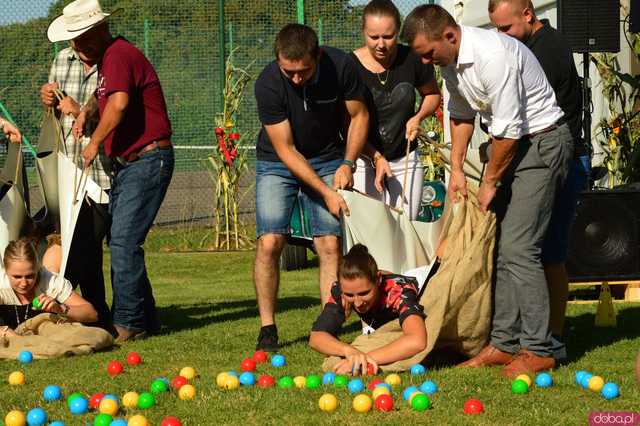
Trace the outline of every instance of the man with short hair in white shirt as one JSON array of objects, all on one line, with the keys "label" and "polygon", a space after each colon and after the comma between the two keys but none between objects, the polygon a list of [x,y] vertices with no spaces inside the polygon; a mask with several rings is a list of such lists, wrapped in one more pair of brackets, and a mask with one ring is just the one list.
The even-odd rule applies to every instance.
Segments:
[{"label": "man with short hair in white shirt", "polygon": [[477,194],[481,210],[495,210],[499,225],[493,321],[489,345],[473,358],[460,366],[474,367],[505,365],[502,374],[511,377],[553,368],[556,364],[552,356],[549,323],[549,296],[541,260],[542,245],[551,214],[555,195],[566,176],[573,152],[573,139],[542,68],[532,53],[517,40],[493,31],[457,25],[449,13],[440,6],[426,5],[415,8],[405,21],[403,35],[424,62],[439,65],[449,93],[448,109],[451,117],[452,167],[448,190],[450,198],[455,202],[459,196],[466,196],[466,179],[462,168],[468,144],[473,132],[475,115],[479,113],[491,136],[491,155]]}]

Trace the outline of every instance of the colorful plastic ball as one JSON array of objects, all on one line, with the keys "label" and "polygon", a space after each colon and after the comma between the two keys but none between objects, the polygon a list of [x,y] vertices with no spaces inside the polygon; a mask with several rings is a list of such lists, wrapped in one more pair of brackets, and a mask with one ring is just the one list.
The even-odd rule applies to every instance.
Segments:
[{"label": "colorful plastic ball", "polygon": [[417,395],[422,394],[424,394],[421,391],[417,390],[410,395],[408,399],[409,406],[411,406],[412,399]]},{"label": "colorful plastic ball", "polygon": [[156,379],[151,383],[150,388],[151,392],[155,394],[159,394],[167,391],[168,390],[168,386],[164,381],[160,379]]},{"label": "colorful plastic ball", "polygon": [[174,377],[171,382],[171,387],[176,390],[188,383],[188,381],[185,377],[181,376],[177,375],[179,376]]},{"label": "colorful plastic ball", "polygon": [[117,360],[113,360],[108,363],[107,370],[108,374],[113,377],[118,375],[122,373],[124,369],[123,365],[118,361]]},{"label": "colorful plastic ball", "polygon": [[393,410],[394,406],[393,398],[389,395],[386,394],[382,394],[374,398],[375,402],[375,406],[378,411],[388,412]]},{"label": "colorful plastic ball", "polygon": [[245,358],[241,363],[240,365],[240,369],[244,372],[251,372],[255,371],[256,367],[256,362],[254,359],[250,358]]},{"label": "colorful plastic ball", "polygon": [[424,393],[428,395],[432,395],[438,391],[438,387],[437,386],[433,381],[428,380],[424,382],[420,386],[419,390]]},{"label": "colorful plastic ball", "polygon": [[179,375],[184,377],[188,380],[193,380],[196,376],[196,370],[192,367],[185,367],[180,370],[180,371]]},{"label": "colorful plastic ball", "polygon": [[105,394],[103,398],[104,399],[111,399],[115,401],[115,402],[119,404],[120,402],[119,398],[116,395],[112,394]]},{"label": "colorful plastic ball", "polygon": [[81,397],[77,397],[70,401],[70,412],[75,415],[80,415],[85,414],[88,410],[89,407],[88,402],[85,398]]},{"label": "colorful plastic ball", "polygon": [[513,394],[525,394],[528,392],[529,388],[527,382],[521,379],[517,379],[512,382],[512,384],[511,389]]},{"label": "colorful plastic ball", "polygon": [[32,300],[32,305],[33,309],[38,310],[40,310],[42,306],[42,304],[39,299],[40,298],[36,297]]},{"label": "colorful plastic ball", "polygon": [[348,391],[353,394],[359,393],[363,391],[364,389],[364,384],[361,379],[357,378],[350,380],[347,386]]},{"label": "colorful plastic ball", "polygon": [[278,368],[282,367],[286,365],[286,360],[284,356],[284,355],[279,354],[275,354],[271,359],[272,366]]},{"label": "colorful plastic ball", "polygon": [[258,364],[266,362],[268,359],[268,355],[265,351],[257,350],[259,351],[255,351],[253,355],[253,360]]},{"label": "colorful plastic ball", "polygon": [[168,416],[162,419],[161,426],[182,426],[182,425],[181,421],[177,418],[173,416]]},{"label": "colorful plastic ball", "polygon": [[67,404],[70,409],[71,406],[71,402],[75,399],[83,396],[82,394],[78,392],[75,392],[68,396],[67,400]]},{"label": "colorful plastic ball", "polygon": [[228,373],[226,372],[220,372],[216,377],[216,383],[219,388],[223,388],[227,377],[228,377]]},{"label": "colorful plastic ball", "polygon": [[480,414],[484,412],[484,407],[481,401],[477,399],[470,399],[465,402],[464,407],[463,409],[465,414],[475,415],[476,414]]},{"label": "colorful plastic ball", "polygon": [[33,356],[31,352],[27,351],[21,351],[18,356],[18,361],[24,364],[27,364],[32,362],[33,360]]},{"label": "colorful plastic ball", "polygon": [[240,375],[238,380],[239,380],[240,385],[245,386],[252,386],[254,385],[256,381],[255,376],[252,372],[245,372]]},{"label": "colorful plastic ball", "polygon": [[517,380],[522,380],[526,382],[529,388],[532,384],[532,381],[529,375],[525,374],[520,374],[514,379]]},{"label": "colorful plastic ball", "polygon": [[415,411],[421,412],[427,410],[431,405],[430,400],[426,394],[420,393],[416,395],[411,399],[411,408]]},{"label": "colorful plastic ball", "polygon": [[285,389],[289,389],[293,387],[294,386],[294,382],[292,378],[288,376],[284,376],[279,379],[277,383],[279,388]]},{"label": "colorful plastic ball", "polygon": [[368,395],[362,394],[358,394],[353,400],[352,405],[355,411],[363,413],[370,411],[373,405],[372,399]]},{"label": "colorful plastic ball", "polygon": [[273,377],[268,375],[261,375],[258,379],[257,383],[258,387],[263,388],[268,388],[274,386],[275,382]]},{"label": "colorful plastic ball", "polygon": [[18,410],[11,410],[5,417],[4,421],[6,426],[26,426],[26,418],[24,413]]},{"label": "colorful plastic ball", "polygon": [[107,414],[110,416],[115,416],[119,410],[119,406],[117,402],[112,399],[108,399],[104,398],[100,403],[99,408],[98,408],[100,413]]},{"label": "colorful plastic ball", "polygon": [[593,374],[587,372],[581,376],[580,386],[584,389],[588,389],[589,387],[589,381],[593,376]]},{"label": "colorful plastic ball", "polygon": [[606,400],[610,400],[615,398],[619,396],[620,392],[618,387],[615,383],[609,382],[608,382],[602,387],[601,394]]},{"label": "colorful plastic ball", "polygon": [[334,383],[334,379],[336,378],[336,374],[333,372],[325,372],[322,377],[322,384],[325,385],[330,385]]},{"label": "colorful plastic ball", "polygon": [[14,371],[9,375],[8,379],[8,383],[13,386],[22,385],[24,385],[26,381],[25,374],[20,371]]},{"label": "colorful plastic ball", "polygon": [[375,368],[373,364],[369,363],[367,365],[367,375],[374,375],[375,373]]},{"label": "colorful plastic ball", "polygon": [[411,367],[410,371],[412,375],[422,375],[426,373],[426,369],[423,365],[419,364],[415,364]]},{"label": "colorful plastic ball", "polygon": [[114,418],[110,415],[105,413],[101,413],[95,417],[93,424],[95,426],[110,426]]},{"label": "colorful plastic ball", "polygon": [[392,386],[387,383],[382,382],[375,385],[373,390],[374,390],[380,387],[383,387],[389,390],[390,394],[394,391],[393,390]]},{"label": "colorful plastic ball", "polygon": [[[49,426],[65,426],[65,424],[61,421],[56,421],[49,423]],[[126,426],[126,424],[124,425]]]},{"label": "colorful plastic ball", "polygon": [[128,419],[128,426],[149,426],[149,422],[148,421],[144,416],[140,415],[135,415]]},{"label": "colorful plastic ball", "polygon": [[306,385],[306,378],[303,376],[297,376],[293,378],[294,383],[297,388],[304,388]]},{"label": "colorful plastic ball", "polygon": [[320,397],[318,404],[321,410],[327,412],[331,412],[335,410],[337,408],[338,402],[337,397],[332,394],[325,394]]},{"label": "colorful plastic ball", "polygon": [[196,394],[196,390],[194,386],[189,384],[188,384],[181,387],[178,392],[178,395],[181,400],[190,400],[194,398]]},{"label": "colorful plastic ball", "polygon": [[551,375],[549,373],[543,372],[544,373],[539,373],[536,377],[535,382],[536,386],[543,388],[547,388],[552,386],[553,384],[553,379]]},{"label": "colorful plastic ball", "polygon": [[109,426],[127,426],[127,421],[123,419],[113,419]]},{"label": "colorful plastic ball", "polygon": [[379,379],[375,379],[370,382],[369,383],[367,387],[369,390],[373,390],[378,384],[383,383],[385,383],[381,380]]},{"label": "colorful plastic ball", "polygon": [[599,376],[592,376],[588,381],[588,389],[589,389],[595,392],[600,392],[602,389],[605,383],[603,378]]},{"label": "colorful plastic ball", "polygon": [[405,388],[403,392],[403,400],[407,401],[409,398],[413,393],[418,391],[418,388],[415,386],[410,386],[406,388]]},{"label": "colorful plastic ball", "polygon": [[55,385],[48,385],[43,391],[43,397],[45,401],[50,402],[60,400],[62,396],[62,392],[60,387]]},{"label": "colorful plastic ball", "polygon": [[96,409],[99,407],[100,403],[104,397],[104,394],[100,393],[94,393],[89,399],[89,408],[92,409]]},{"label": "colorful plastic ball", "polygon": [[575,380],[576,384],[581,385],[583,376],[586,374],[587,374],[587,372],[582,370],[580,370],[575,373]]},{"label": "colorful plastic ball", "polygon": [[27,414],[26,422],[28,426],[41,426],[45,424],[47,420],[47,415],[45,411],[41,408],[32,408]]},{"label": "colorful plastic ball", "polygon": [[138,408],[143,409],[147,409],[151,408],[156,405],[156,401],[154,395],[148,392],[144,392],[139,395],[138,402]]},{"label": "colorful plastic ball", "polygon": [[391,395],[391,391],[385,387],[381,386],[378,386],[373,390],[372,395],[372,399],[373,397],[374,401],[376,400],[378,396],[383,395]]},{"label": "colorful plastic ball", "polygon": [[136,352],[131,352],[127,354],[126,359],[128,365],[133,366],[139,365],[141,362],[141,356]]},{"label": "colorful plastic ball", "polygon": [[395,374],[390,374],[385,378],[385,382],[390,385],[393,386],[397,386],[401,385],[402,381],[399,375],[394,373]]},{"label": "colorful plastic ball", "polygon": [[342,375],[338,375],[334,377],[333,383],[334,387],[339,388],[346,388],[348,384],[349,380],[346,376]]},{"label": "colorful plastic ball", "polygon": [[319,388],[321,384],[321,380],[320,376],[313,374],[308,376],[307,376],[305,380],[305,387],[310,389],[314,389]]},{"label": "colorful plastic ball", "polygon": [[130,392],[125,393],[123,397],[122,398],[122,403],[125,407],[130,408],[137,408],[138,404],[139,396],[137,392],[130,391]]}]

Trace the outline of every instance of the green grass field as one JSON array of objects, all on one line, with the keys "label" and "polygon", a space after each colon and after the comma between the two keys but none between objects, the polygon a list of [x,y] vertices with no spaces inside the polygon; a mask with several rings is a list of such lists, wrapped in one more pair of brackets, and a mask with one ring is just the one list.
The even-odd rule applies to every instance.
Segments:
[{"label": "green grass field", "polygon": [[[391,413],[370,412],[362,415],[351,410],[351,397],[346,389],[272,389],[246,388],[225,392],[216,388],[215,377],[220,372],[232,369],[239,370],[240,360],[252,354],[259,325],[251,275],[252,252],[174,254],[153,252],[147,254],[147,262],[164,326],[163,334],[104,353],[54,360],[39,360],[25,367],[12,360],[0,363],[0,412],[3,418],[10,409],[28,410],[39,405],[46,409],[50,420],[63,420],[67,426],[92,424],[95,413],[72,417],[64,402],[45,403],[41,395],[46,384],[58,384],[66,395],[77,390],[89,395],[95,392],[112,393],[121,396],[128,391],[147,391],[152,380],[160,376],[174,377],[183,366],[195,366],[200,376],[194,381],[198,394],[194,400],[181,402],[173,392],[159,395],[157,407],[142,412],[153,425],[159,425],[164,415],[178,416],[185,425],[244,424],[402,424],[585,425],[591,411],[640,411],[640,387],[636,384],[633,372],[635,357],[640,345],[640,304],[618,304],[618,327],[609,329],[594,329],[595,305],[570,305],[569,333],[570,363],[552,372],[556,384],[550,389],[533,388],[528,395],[516,396],[511,394],[509,381],[500,377],[497,370],[460,370],[452,368],[430,368],[423,378],[402,374],[403,386],[420,383],[427,378],[437,382],[439,390],[432,398],[433,408],[423,413],[412,412],[401,396],[401,389],[394,393],[396,409]],[[287,366],[279,369],[263,365],[257,371],[278,377],[319,373],[322,357],[306,347],[308,332],[318,312],[317,268],[282,274],[278,321],[283,354],[287,357]],[[583,390],[573,383],[574,372],[580,368],[589,371],[619,384],[622,396],[608,402],[594,392]],[[330,414],[321,412],[316,403],[324,392],[334,392],[339,400],[338,410]],[[482,399],[486,413],[472,417],[462,414],[463,403],[470,397]],[[125,363],[125,373],[113,379],[107,375],[106,365],[113,358]],[[8,386],[6,378],[14,370],[25,371],[27,385],[15,387]],[[125,355],[134,350],[141,354],[144,363],[137,367],[126,367]],[[345,339],[356,336],[358,326],[352,317]],[[124,417],[131,415],[138,410],[121,412]]]}]

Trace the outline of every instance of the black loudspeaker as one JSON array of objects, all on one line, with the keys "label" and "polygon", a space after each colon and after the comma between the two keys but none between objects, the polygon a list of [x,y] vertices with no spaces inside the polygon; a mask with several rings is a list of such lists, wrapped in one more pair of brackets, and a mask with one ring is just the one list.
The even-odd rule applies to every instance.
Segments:
[{"label": "black loudspeaker", "polygon": [[629,27],[629,32],[634,33],[640,33],[640,0],[630,0],[630,4]]},{"label": "black loudspeaker", "polygon": [[571,282],[628,280],[640,280],[640,188],[623,188],[611,190],[582,192],[582,197],[570,235],[567,268]]},{"label": "black loudspeaker", "polygon": [[573,52],[618,52],[620,48],[620,7],[619,0],[559,0],[557,11],[558,28],[568,43]]}]

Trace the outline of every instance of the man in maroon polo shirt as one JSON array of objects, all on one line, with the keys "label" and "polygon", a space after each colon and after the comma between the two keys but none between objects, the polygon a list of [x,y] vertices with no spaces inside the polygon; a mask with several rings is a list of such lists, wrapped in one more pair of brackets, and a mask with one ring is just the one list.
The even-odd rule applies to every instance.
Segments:
[{"label": "man in maroon polo shirt", "polygon": [[157,332],[159,327],[155,303],[146,270],[142,245],[160,207],[171,179],[174,165],[174,154],[170,140],[171,129],[163,93],[155,70],[142,52],[122,37],[113,38],[105,19],[110,15],[103,13],[97,0],[75,0],[65,7],[62,15],[52,22],[48,30],[48,37],[52,42],[68,40],[83,62],[98,65],[98,82],[94,102],[89,102],[77,118],[73,130],[75,137],[81,136],[87,117],[99,112],[99,122],[82,154],[86,168],[93,162],[102,143],[107,155],[113,160],[114,173],[109,205],[112,218],[110,245],[113,298],[112,310],[114,326],[118,332],[117,341],[122,342]]}]

